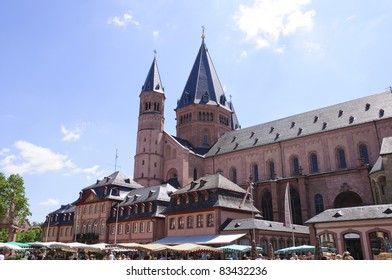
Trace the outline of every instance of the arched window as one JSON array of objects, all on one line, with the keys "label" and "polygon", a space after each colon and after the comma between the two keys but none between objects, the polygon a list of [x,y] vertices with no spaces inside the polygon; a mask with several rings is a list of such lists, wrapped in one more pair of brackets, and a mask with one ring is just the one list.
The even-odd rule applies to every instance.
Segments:
[{"label": "arched window", "polygon": [[324,207],[323,196],[320,194],[316,194],[314,197],[314,199],[316,215],[324,211]]},{"label": "arched window", "polygon": [[359,151],[360,159],[362,159],[364,163],[365,164],[369,164],[369,159],[367,146],[365,144],[361,144],[360,146],[359,144]]},{"label": "arched window", "polygon": [[253,182],[257,182],[255,183],[259,182],[258,166],[257,164],[253,164],[252,166],[252,170]]},{"label": "arched window", "polygon": [[269,177],[270,179],[274,179],[275,175],[275,165],[273,161],[270,161],[268,165],[269,169],[268,172],[269,170]]},{"label": "arched window", "polygon": [[292,173],[294,176],[298,176],[299,174],[299,161],[298,157],[294,156],[293,158],[292,156]]},{"label": "arched window", "polygon": [[290,194],[292,215],[292,219],[294,224],[302,224],[302,218],[301,203],[299,194],[292,186],[290,189]]},{"label": "arched window", "polygon": [[203,146],[208,146],[209,145],[208,140],[208,135],[203,135]]},{"label": "arched window", "polygon": [[318,163],[317,154],[315,153],[311,153],[310,156],[310,171],[311,173],[315,173],[319,172]]},{"label": "arched window", "polygon": [[338,167],[338,168],[343,169],[343,168],[347,168],[345,153],[344,149],[340,148],[338,148],[337,151]]},{"label": "arched window", "polygon": [[388,244],[388,240],[390,242],[388,238],[388,233],[381,231],[374,231],[367,234],[369,235],[369,239],[371,250],[373,254],[378,254],[384,252],[389,252],[387,251],[391,249],[389,248],[387,248],[386,244]]},{"label": "arched window", "polygon": [[270,191],[267,191],[263,194],[262,199],[262,213],[264,220],[268,220],[273,221],[273,211],[272,200],[272,196]]},{"label": "arched window", "polygon": [[235,168],[231,168],[230,173],[230,180],[235,183],[237,183],[237,172]]}]

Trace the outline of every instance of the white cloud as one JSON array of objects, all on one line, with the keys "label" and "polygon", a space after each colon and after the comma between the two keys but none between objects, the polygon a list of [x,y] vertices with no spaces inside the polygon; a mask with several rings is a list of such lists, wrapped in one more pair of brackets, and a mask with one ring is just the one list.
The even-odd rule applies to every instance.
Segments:
[{"label": "white cloud", "polygon": [[320,45],[314,42],[305,41],[304,44],[305,49],[309,52],[315,52],[320,50]]},{"label": "white cloud", "polygon": [[126,13],[122,15],[124,16],[116,16],[109,18],[107,22],[108,24],[112,24],[121,27],[125,27],[130,24],[132,24],[135,26],[139,26],[140,24],[139,22],[132,18],[134,17],[128,13]]},{"label": "white cloud", "polygon": [[75,141],[79,139],[81,137],[82,133],[85,129],[88,124],[87,122],[84,122],[76,126],[76,128],[72,130],[67,129],[63,124],[61,127],[61,131],[63,135],[62,141]]},{"label": "white cloud", "polygon": [[4,149],[0,150],[0,156],[3,156],[9,152],[10,152],[10,149],[6,148],[2,148]]},{"label": "white cloud", "polygon": [[245,59],[248,55],[246,50],[243,50],[240,55],[240,59]]},{"label": "white cloud", "polygon": [[158,38],[160,33],[159,31],[153,31],[153,33],[152,34],[154,38]]},{"label": "white cloud", "polygon": [[62,171],[74,173],[82,173],[88,175],[95,175],[100,174],[99,166],[95,166],[88,168],[80,168],[66,155],[54,152],[47,148],[32,144],[26,141],[17,141],[14,145],[18,150],[18,154],[3,155],[3,158],[0,158],[0,167],[6,172],[10,174],[41,174],[56,171]]},{"label": "white cloud", "polygon": [[252,6],[240,5],[237,13],[234,17],[237,26],[246,36],[246,40],[255,44],[256,48],[261,48],[274,47],[279,44],[279,39],[283,36],[288,36],[300,30],[310,31],[313,26],[313,19],[315,15],[315,11],[313,10],[303,11],[305,6],[310,5],[310,0],[255,0]]},{"label": "white cloud", "polygon": [[40,205],[49,206],[55,206],[60,204],[59,200],[51,198],[48,198],[48,199],[39,203]]}]

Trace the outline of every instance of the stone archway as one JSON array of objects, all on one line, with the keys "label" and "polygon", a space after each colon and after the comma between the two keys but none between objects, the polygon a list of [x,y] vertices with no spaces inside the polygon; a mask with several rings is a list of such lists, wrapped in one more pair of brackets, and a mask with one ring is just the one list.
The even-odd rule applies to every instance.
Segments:
[{"label": "stone archway", "polygon": [[337,195],[334,201],[334,208],[341,208],[350,207],[361,206],[363,205],[363,201],[361,197],[356,193],[352,191],[344,191]]}]

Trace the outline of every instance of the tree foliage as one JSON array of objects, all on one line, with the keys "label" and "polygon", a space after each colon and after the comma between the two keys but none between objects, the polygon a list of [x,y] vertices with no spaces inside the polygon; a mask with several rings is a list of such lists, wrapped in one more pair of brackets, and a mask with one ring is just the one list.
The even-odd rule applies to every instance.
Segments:
[{"label": "tree foliage", "polygon": [[32,242],[39,241],[41,240],[42,228],[40,227],[33,227],[25,231],[18,231],[18,233],[16,239],[17,242],[27,243]]},{"label": "tree foliage", "polygon": [[[28,200],[25,195],[25,190],[23,178],[17,174],[13,174],[6,178],[4,174],[0,172],[0,220],[7,222],[12,222],[18,223],[19,225],[24,223],[27,217],[31,215],[29,208]],[[9,210],[14,203],[14,216],[12,221],[10,219],[8,216]],[[3,220],[7,219],[9,220]]]}]

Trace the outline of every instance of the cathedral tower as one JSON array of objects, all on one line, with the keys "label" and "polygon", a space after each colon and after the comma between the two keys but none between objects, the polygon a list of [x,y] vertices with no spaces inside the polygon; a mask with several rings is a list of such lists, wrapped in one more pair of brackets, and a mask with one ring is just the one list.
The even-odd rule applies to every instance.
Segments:
[{"label": "cathedral tower", "polygon": [[164,90],[159,73],[156,58],[155,56],[151,66],[139,97],[140,99],[137,136],[136,151],[134,167],[134,180],[138,183],[144,186],[154,186],[162,183],[163,179],[162,168],[163,170],[163,145],[162,141],[164,126],[164,103],[165,99]]},{"label": "cathedral tower", "polygon": [[226,132],[239,128],[239,125],[231,100],[227,100],[205,43],[205,37],[203,31],[202,39],[202,43],[188,79],[176,109],[176,121],[177,119],[176,131],[177,137],[188,141],[196,148],[204,148],[208,149]]}]

